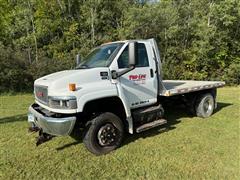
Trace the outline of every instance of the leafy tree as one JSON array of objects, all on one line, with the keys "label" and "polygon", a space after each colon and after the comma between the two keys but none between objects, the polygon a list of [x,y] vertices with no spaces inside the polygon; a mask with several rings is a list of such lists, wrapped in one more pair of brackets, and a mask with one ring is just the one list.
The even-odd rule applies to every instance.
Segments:
[{"label": "leafy tree", "polygon": [[240,2],[235,0],[159,0],[120,0],[116,1],[102,0],[55,0],[51,1],[39,0],[0,0],[0,80],[0,91],[23,91],[32,88],[33,80],[43,75],[57,71],[74,67],[75,54],[79,53],[84,57],[92,48],[106,42],[117,40],[155,38],[160,49],[165,79],[185,79],[208,80],[223,80],[230,84],[239,84],[240,40]]}]

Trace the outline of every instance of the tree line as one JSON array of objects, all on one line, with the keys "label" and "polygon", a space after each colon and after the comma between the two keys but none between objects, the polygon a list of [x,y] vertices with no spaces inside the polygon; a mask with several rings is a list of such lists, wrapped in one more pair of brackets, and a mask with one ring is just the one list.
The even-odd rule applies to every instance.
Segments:
[{"label": "tree line", "polygon": [[106,42],[118,40],[156,38],[159,47],[163,64],[164,79],[184,79],[207,80],[224,80],[230,85],[236,85],[240,83],[240,2],[235,0],[140,0],[50,0],[0,0],[0,92],[11,91],[31,91],[33,87],[33,81],[37,78],[47,74],[61,70],[74,68],[75,64],[75,55],[80,53],[83,58],[94,47]]}]

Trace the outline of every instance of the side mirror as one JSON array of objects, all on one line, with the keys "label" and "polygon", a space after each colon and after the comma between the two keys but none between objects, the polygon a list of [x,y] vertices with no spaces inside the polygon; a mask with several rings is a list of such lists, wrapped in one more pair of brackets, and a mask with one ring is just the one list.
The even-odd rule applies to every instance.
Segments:
[{"label": "side mirror", "polygon": [[81,61],[81,59],[80,54],[77,54],[76,57],[76,65],[79,65]]},{"label": "side mirror", "polygon": [[129,59],[127,60],[129,60],[128,64],[129,62],[129,67],[133,67],[131,66],[135,67],[136,61],[136,55],[137,43],[135,42],[130,42],[128,46],[129,50]]},{"label": "side mirror", "polygon": [[117,79],[119,77],[117,72],[115,71],[117,70],[113,70],[111,71],[112,79]]},{"label": "side mirror", "polygon": [[129,67],[119,72],[113,71],[112,71],[111,75],[112,73],[112,78],[114,79],[118,79],[116,78],[120,77],[125,74],[133,70],[134,69],[135,69],[137,54],[136,52],[137,48],[137,42],[130,42],[128,45],[128,49],[129,47],[128,51],[129,51],[128,57],[129,55],[128,62]]}]

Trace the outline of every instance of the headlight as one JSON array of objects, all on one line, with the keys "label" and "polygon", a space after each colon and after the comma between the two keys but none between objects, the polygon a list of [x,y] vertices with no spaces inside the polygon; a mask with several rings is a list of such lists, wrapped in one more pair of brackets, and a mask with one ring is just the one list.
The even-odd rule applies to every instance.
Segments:
[{"label": "headlight", "polygon": [[76,97],[72,96],[50,96],[48,97],[49,101],[49,107],[59,109],[75,109],[77,108],[77,104]]}]

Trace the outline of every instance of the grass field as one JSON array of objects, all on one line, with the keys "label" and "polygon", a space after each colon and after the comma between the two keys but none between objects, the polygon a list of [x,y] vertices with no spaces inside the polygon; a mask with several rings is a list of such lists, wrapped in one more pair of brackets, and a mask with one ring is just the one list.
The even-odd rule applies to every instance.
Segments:
[{"label": "grass field", "polygon": [[35,145],[35,138],[38,134],[29,134],[27,130],[28,126],[26,114],[28,107],[33,101],[32,95],[26,94],[24,95],[0,96],[0,179],[97,179],[186,179],[240,179],[240,129],[239,125],[240,121],[240,88],[227,88],[218,89],[218,99],[219,105],[217,110],[213,116],[207,119],[202,119],[190,116],[181,109],[172,109],[165,113],[170,124],[160,128],[159,127],[136,135],[127,136],[122,147],[115,151],[107,155],[101,156],[96,156],[88,152],[81,141],[77,141],[70,137],[59,137],[37,147]]}]

